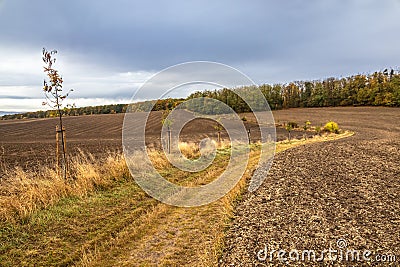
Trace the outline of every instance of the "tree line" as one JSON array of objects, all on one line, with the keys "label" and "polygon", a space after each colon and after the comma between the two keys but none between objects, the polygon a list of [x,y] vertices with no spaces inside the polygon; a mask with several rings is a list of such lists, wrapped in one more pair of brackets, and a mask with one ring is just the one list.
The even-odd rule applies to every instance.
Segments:
[{"label": "tree line", "polygon": [[[83,115],[106,114],[110,114],[125,113],[128,107],[128,104],[111,104],[109,105],[90,106],[84,107],[66,107],[62,110],[63,116],[79,116]],[[147,108],[154,106],[151,110],[157,111],[159,110],[172,109],[180,103],[184,101],[184,99],[175,99],[170,98],[158,100],[141,102],[130,105],[134,110],[139,111],[147,111]],[[0,119],[6,120],[15,119],[38,118],[50,118],[58,116],[58,110],[48,110],[46,111],[40,111],[21,113],[17,114],[3,115]]]},{"label": "tree line", "polygon": [[[65,108],[61,111],[64,116],[77,116],[84,115],[103,114],[107,114],[124,113],[126,109],[127,104],[114,104],[110,105],[93,106],[83,107],[79,107]],[[58,116],[58,110],[47,110],[45,111],[39,111],[22,113],[18,114],[4,115],[2,118],[3,120],[10,119],[38,118],[50,118]]]},{"label": "tree line", "polygon": [[[251,112],[250,107],[234,92],[240,90],[244,91],[248,94],[255,89],[259,89],[267,100],[272,110],[277,109],[304,107],[320,107],[343,106],[383,106],[400,107],[400,75],[399,71],[385,69],[384,71],[375,72],[371,74],[359,74],[343,78],[328,78],[323,80],[305,81],[296,81],[284,84],[280,83],[276,84],[264,84],[257,86],[248,86],[240,88],[199,91],[190,95],[187,99],[191,99],[199,97],[213,98],[221,101],[229,106],[236,112]],[[66,108],[63,111],[64,115],[69,116],[122,113],[126,112],[128,104],[115,104],[108,105]],[[154,105],[153,110],[161,110],[172,109],[182,102],[186,99],[175,99],[169,98],[159,100],[147,101],[133,104],[133,109],[139,111],[143,111]],[[4,119],[41,118],[57,117],[57,111],[53,110],[48,110],[1,116]],[[207,109],[212,110],[212,106],[208,105]]]},{"label": "tree line", "polygon": [[398,71],[390,70],[385,70],[382,72],[376,72],[368,75],[360,74],[344,78],[328,78],[323,80],[305,81],[297,81],[284,84],[265,84],[258,86],[251,86],[239,88],[232,90],[228,89],[212,90],[192,93],[188,98],[207,97],[217,99],[232,107],[237,112],[250,112],[250,108],[234,91],[243,90],[259,89],[267,100],[272,110],[278,109],[304,107],[322,107],[345,106],[400,106],[400,75]]}]

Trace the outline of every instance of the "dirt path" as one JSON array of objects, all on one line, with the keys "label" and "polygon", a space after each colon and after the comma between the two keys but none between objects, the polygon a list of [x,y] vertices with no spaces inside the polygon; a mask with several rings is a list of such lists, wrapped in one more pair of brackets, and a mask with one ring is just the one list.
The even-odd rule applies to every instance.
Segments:
[{"label": "dirt path", "polygon": [[[348,108],[329,109],[329,114],[319,109],[280,111],[275,113],[275,120],[314,118],[322,121],[329,119],[342,123],[343,127],[357,131],[353,137],[331,142],[319,143],[292,149],[276,155],[274,163],[263,186],[254,194],[247,194],[236,209],[233,223],[227,234],[225,251],[220,266],[270,266],[279,264],[277,251],[270,260],[270,251],[283,249],[287,252],[284,257],[288,258],[290,250],[297,249],[300,253],[304,250],[315,250],[318,258],[324,249],[338,249],[337,240],[343,238],[347,244],[344,253],[349,249],[362,251],[369,250],[374,254],[368,258],[374,259],[377,254],[393,254],[397,256],[397,265],[400,261],[400,166],[399,162],[400,148],[400,109],[364,108],[352,111]],[[289,260],[290,266],[309,266],[322,264],[307,260]],[[360,266],[366,262],[351,262],[351,256],[349,260],[335,261],[334,266]],[[260,250],[266,250],[268,254],[267,258],[262,254]],[[293,253],[293,259],[297,256]]]}]

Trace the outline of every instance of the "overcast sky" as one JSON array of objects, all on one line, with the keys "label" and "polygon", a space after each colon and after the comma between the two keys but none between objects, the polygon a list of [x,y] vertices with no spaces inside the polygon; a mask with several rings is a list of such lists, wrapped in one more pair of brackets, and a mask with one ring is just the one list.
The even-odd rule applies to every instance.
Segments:
[{"label": "overcast sky", "polygon": [[227,1],[193,1],[79,0],[58,1],[54,0],[0,0],[0,111],[21,111],[42,109],[43,94],[41,90],[45,75],[42,68],[41,53],[43,47],[59,50],[56,66],[64,77],[66,88],[75,88],[70,100],[80,106],[128,102],[135,90],[153,74],[169,66],[184,62],[198,60],[224,63],[240,70],[259,84],[319,79],[371,72],[389,67],[398,68],[400,60],[400,0],[349,0]]}]

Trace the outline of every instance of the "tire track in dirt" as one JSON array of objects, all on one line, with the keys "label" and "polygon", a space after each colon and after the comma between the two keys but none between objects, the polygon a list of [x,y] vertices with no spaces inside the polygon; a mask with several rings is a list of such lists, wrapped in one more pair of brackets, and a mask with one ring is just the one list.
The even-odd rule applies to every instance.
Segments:
[{"label": "tire track in dirt", "polygon": [[[332,109],[328,115],[321,110],[304,110],[275,112],[275,119],[291,117],[307,119],[306,115],[312,118],[312,113],[319,114],[319,119],[323,120],[328,117],[357,132],[352,137],[336,141],[320,143],[295,148],[277,154],[265,182],[255,194],[246,194],[242,202],[237,206],[232,224],[226,235],[226,246],[219,266],[275,266],[282,263],[277,260],[277,253],[273,255],[273,260],[259,261],[256,254],[267,245],[269,251],[282,249],[289,252],[293,249],[301,250],[315,250],[320,255],[324,249],[338,249],[336,242],[340,237],[347,241],[347,248],[363,251],[367,249],[376,253],[397,255],[398,261],[400,257],[400,198],[399,194],[400,184],[400,167],[399,163],[400,147],[400,133],[393,122],[400,121],[400,109],[361,109],[359,113],[345,109]],[[290,266],[306,266],[323,264],[307,261],[289,261]],[[362,265],[362,262],[335,262],[334,266]]]}]

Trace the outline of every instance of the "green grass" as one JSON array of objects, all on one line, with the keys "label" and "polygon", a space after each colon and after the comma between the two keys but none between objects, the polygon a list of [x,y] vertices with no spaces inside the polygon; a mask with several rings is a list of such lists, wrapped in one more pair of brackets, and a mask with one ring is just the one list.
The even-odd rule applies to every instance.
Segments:
[{"label": "green grass", "polygon": [[149,197],[133,182],[126,181],[118,184],[110,190],[100,190],[92,193],[86,197],[69,197],[61,199],[58,203],[46,209],[35,212],[24,221],[16,223],[1,223],[0,238],[0,266],[35,266],[42,265],[51,266],[68,265],[80,260],[83,250],[94,250],[100,243],[104,244],[117,232],[121,230],[128,223],[151,207],[158,203]]}]

